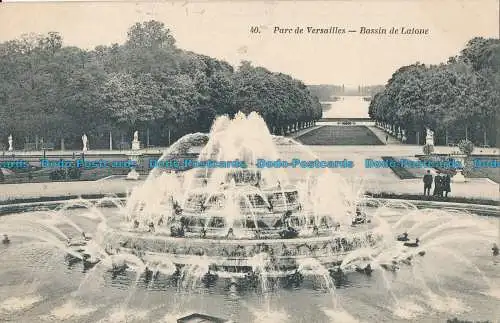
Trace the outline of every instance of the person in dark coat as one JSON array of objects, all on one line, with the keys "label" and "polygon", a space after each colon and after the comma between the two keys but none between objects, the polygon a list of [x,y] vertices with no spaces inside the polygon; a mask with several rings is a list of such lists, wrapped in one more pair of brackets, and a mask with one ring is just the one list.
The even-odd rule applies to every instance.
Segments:
[{"label": "person in dark coat", "polygon": [[434,178],[434,188],[433,195],[436,196],[441,196],[442,194],[442,177],[439,171],[438,173]]},{"label": "person in dark coat", "polygon": [[448,193],[452,192],[451,191],[451,178],[450,174],[445,174],[447,175],[443,177],[443,190],[445,194],[445,197],[448,197]]},{"label": "person in dark coat", "polygon": [[424,185],[424,196],[427,195],[429,196],[430,194],[431,186],[432,188],[433,177],[429,170],[426,171],[428,172],[424,175],[423,179]]},{"label": "person in dark coat", "polygon": [[441,180],[441,184],[440,195],[442,198],[444,195],[444,193],[446,181],[446,175],[443,173],[441,173],[440,176]]}]

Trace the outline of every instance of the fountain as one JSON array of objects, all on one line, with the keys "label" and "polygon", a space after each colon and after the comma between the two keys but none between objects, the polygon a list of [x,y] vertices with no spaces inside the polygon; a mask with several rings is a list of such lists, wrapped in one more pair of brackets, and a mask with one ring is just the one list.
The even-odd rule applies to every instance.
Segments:
[{"label": "fountain", "polygon": [[312,254],[324,265],[330,267],[340,264],[344,255],[356,248],[374,246],[375,240],[370,230],[356,229],[339,230],[334,218],[324,214],[316,214],[300,202],[299,190],[294,185],[271,185],[266,183],[266,178],[260,169],[249,168],[224,170],[225,180],[220,182],[216,169],[212,172],[211,177],[196,177],[201,183],[199,187],[189,189],[185,194],[185,200],[177,200],[171,195],[167,194],[163,212],[155,214],[145,207],[130,215],[129,220],[133,225],[128,228],[122,223],[116,222],[101,233],[105,238],[103,242],[107,249],[130,253],[144,252],[143,257],[146,261],[166,255],[174,264],[182,266],[195,263],[202,257],[218,276],[227,277],[237,276],[243,277],[252,271],[252,257],[265,252],[272,260],[272,264],[276,270],[273,275],[290,275],[298,268],[297,260]]},{"label": "fountain", "polygon": [[[172,165],[169,160],[182,159],[193,146],[203,147],[197,162],[209,161],[219,167],[196,167],[185,172],[159,167],[152,170],[145,182],[135,187],[125,199],[110,197],[94,201],[80,200],[65,202],[56,210],[40,209],[36,211],[0,217],[0,234],[5,235],[0,252],[4,261],[0,262],[0,316],[5,315],[17,321],[41,321],[144,322],[173,322],[205,317],[233,319],[237,322],[269,322],[330,321],[335,322],[429,320],[440,321],[452,315],[466,315],[470,318],[491,319],[500,305],[500,277],[498,273],[498,229],[494,218],[480,217],[460,211],[433,209],[422,210],[409,203],[372,200],[362,195],[362,189],[325,169],[309,169],[257,168],[257,159],[277,160],[288,153],[311,155],[310,151],[292,140],[270,135],[262,118],[254,113],[247,116],[239,114],[233,119],[219,117],[208,134],[197,133],[187,135],[168,148],[157,165]],[[179,164],[197,164],[188,160]]]},{"label": "fountain", "polygon": [[[255,162],[259,159],[277,158],[278,155],[270,134],[265,132],[254,135],[240,130],[245,127],[256,126],[262,129],[263,120],[256,114],[246,116],[239,114],[232,120],[221,118],[217,120],[210,135],[198,134],[198,139],[204,138],[207,142],[199,158],[199,162],[211,160],[224,162],[231,167],[230,161],[238,161],[237,167],[195,168],[185,172],[183,181],[174,173],[162,173],[159,168],[153,172],[145,185],[133,192],[128,204],[127,222],[117,220],[108,222],[104,232],[97,233],[105,238],[100,242],[110,254],[131,253],[148,262],[167,257],[179,269],[203,261],[214,276],[226,278],[242,278],[255,274],[253,261],[261,254],[270,259],[269,277],[294,277],[303,257],[312,257],[328,269],[339,265],[347,253],[359,248],[375,248],[376,241],[369,224],[359,223],[359,211],[353,226],[342,225],[355,216],[353,211],[334,215],[314,201],[312,182],[306,184],[304,189],[291,183],[283,171],[274,169],[257,168]],[[166,153],[159,161],[169,160],[170,156]],[[186,141],[182,140],[177,144],[182,146]]]}]

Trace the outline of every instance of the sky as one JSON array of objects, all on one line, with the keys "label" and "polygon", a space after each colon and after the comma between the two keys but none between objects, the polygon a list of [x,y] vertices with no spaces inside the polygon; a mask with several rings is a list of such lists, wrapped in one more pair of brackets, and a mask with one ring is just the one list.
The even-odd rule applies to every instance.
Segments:
[{"label": "sky", "polygon": [[[249,60],[255,65],[263,66],[272,71],[286,73],[309,84],[343,84],[350,86],[384,84],[399,67],[417,62],[436,65],[459,53],[469,39],[477,36],[499,38],[499,0],[394,0],[304,1],[239,1],[109,2],[40,2],[4,3],[0,4],[0,41],[12,40],[24,33],[58,31],[63,37],[65,45],[74,45],[90,49],[96,46],[124,42],[128,28],[134,23],[154,19],[164,22],[176,39],[178,47],[225,60],[236,66],[243,60]],[[370,28],[386,28],[387,33],[391,27],[419,28],[430,29],[427,35],[359,34],[361,27]],[[342,34],[307,34],[307,27],[320,28],[338,27],[358,32]],[[276,27],[294,29],[299,26],[305,29],[303,34],[282,34],[273,32]],[[256,34],[249,32],[252,26],[261,26],[261,34]]]}]

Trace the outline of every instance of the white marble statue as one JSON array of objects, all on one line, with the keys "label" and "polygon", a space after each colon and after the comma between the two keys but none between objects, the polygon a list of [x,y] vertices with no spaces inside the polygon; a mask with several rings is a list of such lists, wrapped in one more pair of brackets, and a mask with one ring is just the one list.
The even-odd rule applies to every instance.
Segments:
[{"label": "white marble statue", "polygon": [[135,131],[134,134],[132,144],[132,150],[139,150],[140,148],[140,144],[138,136],[138,131]]},{"label": "white marble statue", "polygon": [[13,139],[11,133],[8,137],[8,145],[9,143],[8,151],[13,151]]},{"label": "white marble statue", "polygon": [[430,145],[434,145],[434,132],[431,130],[427,128],[426,129],[426,144]]},{"label": "white marble statue", "polygon": [[85,152],[88,150],[88,139],[86,135],[87,134],[83,134],[82,139],[83,147],[82,151]]}]

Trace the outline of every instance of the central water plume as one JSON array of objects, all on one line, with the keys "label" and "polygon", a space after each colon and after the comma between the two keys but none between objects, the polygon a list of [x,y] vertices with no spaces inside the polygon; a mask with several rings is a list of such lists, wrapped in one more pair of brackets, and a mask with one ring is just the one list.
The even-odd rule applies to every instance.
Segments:
[{"label": "central water plume", "polygon": [[[181,172],[176,169],[154,168],[144,184],[134,189],[128,200],[126,211],[127,221],[136,227],[151,231],[153,226],[157,226],[161,232],[160,223],[170,225],[169,219],[175,218],[181,209],[194,214],[206,213],[203,221],[204,233],[208,228],[208,224],[222,217],[226,223],[226,229],[238,236],[248,236],[248,233],[242,232],[237,227],[249,225],[257,229],[263,222],[262,213],[282,212],[295,207],[308,211],[299,220],[302,235],[315,235],[314,227],[337,228],[339,224],[349,225],[355,212],[360,195],[339,176],[323,168],[319,174],[311,168],[304,180],[292,184],[287,173],[287,167],[265,167],[257,164],[258,159],[271,162],[281,159],[276,145],[283,142],[282,137],[273,136],[269,131],[264,119],[255,112],[246,115],[240,112],[232,119],[226,116],[218,117],[214,122],[209,134],[196,133],[184,136],[165,151],[159,161],[178,159],[180,164],[185,165],[194,164],[188,160],[195,150],[199,150],[198,162],[214,161],[219,167],[203,167]],[[307,153],[307,149],[290,139],[286,143],[302,149]],[[274,215],[275,218],[283,215]]]}]

